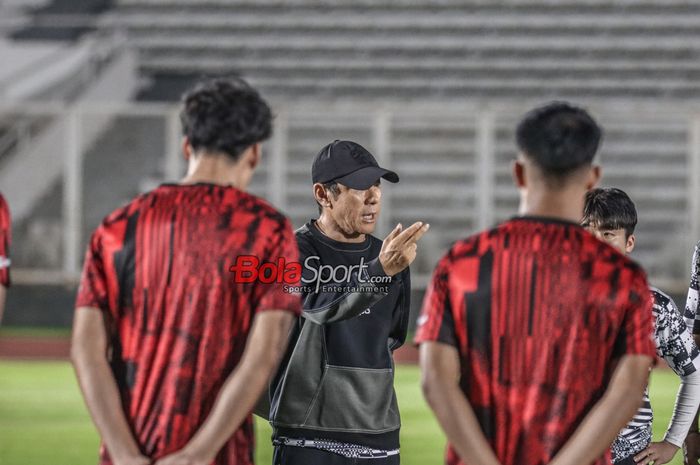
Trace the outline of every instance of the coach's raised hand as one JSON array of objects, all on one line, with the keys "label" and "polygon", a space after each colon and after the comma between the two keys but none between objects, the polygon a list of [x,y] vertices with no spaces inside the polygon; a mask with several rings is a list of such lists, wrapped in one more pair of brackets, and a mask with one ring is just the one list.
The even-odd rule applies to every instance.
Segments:
[{"label": "coach's raised hand", "polygon": [[385,273],[389,276],[393,276],[408,267],[415,259],[417,251],[417,242],[428,230],[431,225],[421,222],[417,222],[402,231],[402,225],[398,224],[387,236],[384,240],[382,246],[379,256],[379,260]]}]

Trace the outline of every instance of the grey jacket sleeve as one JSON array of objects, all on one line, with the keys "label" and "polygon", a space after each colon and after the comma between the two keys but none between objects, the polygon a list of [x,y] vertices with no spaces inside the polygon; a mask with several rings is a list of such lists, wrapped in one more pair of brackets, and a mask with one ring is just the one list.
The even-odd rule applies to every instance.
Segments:
[{"label": "grey jacket sleeve", "polygon": [[398,285],[402,286],[402,291],[400,297],[399,304],[394,311],[392,326],[392,331],[390,335],[390,350],[395,350],[403,345],[406,339],[408,328],[411,304],[411,293],[410,268],[407,268],[398,275]]},{"label": "grey jacket sleeve", "polygon": [[367,267],[354,272],[348,283],[342,284],[349,289],[345,292],[324,292],[322,288],[317,292],[311,292],[304,295],[303,308],[303,317],[317,324],[323,324],[332,323],[352,318],[359,315],[386,296],[391,282],[383,285],[378,285],[372,280],[383,277],[388,278],[384,272],[378,259],[369,262]]},{"label": "grey jacket sleeve", "polygon": [[[353,271],[347,282],[343,283],[343,291],[327,290],[322,286],[318,287],[313,283],[307,286],[311,289],[303,293],[303,317],[317,324],[328,324],[352,318],[359,315],[386,296],[390,286],[394,285],[392,278],[386,275],[377,257],[365,266]],[[306,244],[300,243],[300,259],[303,264],[309,256],[315,255],[315,251]],[[304,265],[303,276],[309,279],[310,275]]]}]

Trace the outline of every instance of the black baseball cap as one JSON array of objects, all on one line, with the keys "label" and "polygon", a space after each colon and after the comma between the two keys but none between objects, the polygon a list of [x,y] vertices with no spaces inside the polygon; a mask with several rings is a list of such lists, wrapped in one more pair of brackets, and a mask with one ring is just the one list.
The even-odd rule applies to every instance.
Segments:
[{"label": "black baseball cap", "polygon": [[362,190],[368,189],[381,178],[393,183],[399,182],[399,176],[394,172],[380,167],[372,154],[359,144],[351,141],[336,140],[321,149],[314,159],[312,167],[312,183],[325,183],[334,181],[353,189]]}]

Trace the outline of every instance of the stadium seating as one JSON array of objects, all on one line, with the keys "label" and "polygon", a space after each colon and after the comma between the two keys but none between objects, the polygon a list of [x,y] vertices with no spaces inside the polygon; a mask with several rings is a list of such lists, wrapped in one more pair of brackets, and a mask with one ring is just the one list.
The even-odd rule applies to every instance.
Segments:
[{"label": "stadium seating", "polygon": [[289,98],[317,97],[386,98],[479,98],[514,99],[573,96],[580,97],[679,98],[695,96],[700,88],[700,45],[697,26],[700,4],[686,0],[609,2],[604,0],[566,1],[531,0],[520,2],[485,2],[480,0],[435,2],[408,0],[390,2],[302,0],[282,1],[118,0],[106,23],[125,30],[140,53],[143,74],[158,77],[197,75],[202,73],[235,72],[249,77],[268,94]]},{"label": "stadium seating", "polygon": [[[269,97],[278,113],[277,132],[283,143],[283,160],[276,158],[275,142],[267,144],[263,165],[253,180],[252,192],[271,198],[299,226],[317,212],[311,196],[309,168],[312,157],[325,143],[337,138],[354,139],[366,146],[399,172],[403,182],[385,188],[385,211],[380,235],[397,222],[428,221],[433,225],[414,269],[421,284],[437,259],[453,240],[514,214],[518,198],[509,174],[514,152],[512,128],[524,110],[547,99],[564,98],[584,103],[600,117],[607,131],[600,158],[605,164],[604,184],[625,188],[637,202],[641,218],[637,257],[660,283],[674,283],[679,290],[686,277],[690,240],[688,233],[689,183],[688,127],[700,86],[700,3],[689,1],[526,0],[515,2],[397,0],[392,2],[333,0],[114,0],[97,22],[102,31],[120,31],[139,55],[140,101],[175,101],[197,76],[235,73],[246,77]],[[84,234],[94,227],[101,216],[146,184],[137,178],[164,179],[163,164],[152,160],[166,153],[164,122],[120,120],[93,145],[85,160],[85,197],[98,201],[85,204]],[[101,184],[89,180],[102,177],[107,165],[115,175]],[[123,157],[132,167],[119,170],[110,163]],[[95,0],[98,11],[108,3]]]}]

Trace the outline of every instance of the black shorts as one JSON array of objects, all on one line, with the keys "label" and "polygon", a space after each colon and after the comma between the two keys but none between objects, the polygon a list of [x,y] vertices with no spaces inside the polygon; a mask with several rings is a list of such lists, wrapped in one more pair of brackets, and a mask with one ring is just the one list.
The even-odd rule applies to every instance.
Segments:
[{"label": "black shorts", "polygon": [[351,458],[323,450],[307,447],[287,446],[282,445],[274,447],[273,465],[400,465],[400,455],[396,455],[380,458]]}]

